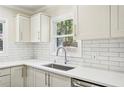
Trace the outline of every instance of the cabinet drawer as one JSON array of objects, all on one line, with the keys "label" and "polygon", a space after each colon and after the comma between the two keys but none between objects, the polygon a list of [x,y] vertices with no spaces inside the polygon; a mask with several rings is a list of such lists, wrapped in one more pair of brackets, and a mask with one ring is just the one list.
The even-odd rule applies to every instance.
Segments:
[{"label": "cabinet drawer", "polygon": [[0,87],[10,87],[10,75],[8,75],[6,76],[0,77]]},{"label": "cabinet drawer", "polygon": [[10,68],[6,68],[8,69],[0,69],[0,76],[6,75],[10,74]]}]

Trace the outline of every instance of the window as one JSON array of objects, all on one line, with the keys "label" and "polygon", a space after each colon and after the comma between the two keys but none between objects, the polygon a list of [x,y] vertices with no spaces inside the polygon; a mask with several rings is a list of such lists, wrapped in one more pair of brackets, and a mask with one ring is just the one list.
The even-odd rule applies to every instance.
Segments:
[{"label": "window", "polygon": [[66,20],[61,20],[57,22],[56,23],[56,46],[59,47],[61,46],[66,47],[77,47],[77,43],[75,39],[74,41],[74,25],[73,27],[74,23],[73,25],[73,19],[68,19]]},{"label": "window", "polygon": [[[74,19],[72,15],[67,15],[65,16],[61,16],[52,18],[52,36],[51,36],[53,40],[52,41],[52,46],[51,44],[52,49],[51,47],[52,51],[51,52],[55,54],[55,52],[57,48],[63,46],[61,47],[65,47],[67,51],[69,56],[78,57],[82,56],[81,55],[81,42],[80,40],[76,40],[75,37],[74,23],[75,25],[74,20]],[[54,48],[52,47],[53,45],[54,47]]]},{"label": "window", "polygon": [[6,43],[7,37],[6,33],[7,35],[6,29],[6,25],[7,23],[5,19],[4,18],[0,18],[0,57],[1,55],[1,54],[5,54],[6,53],[7,41]]},{"label": "window", "polygon": [[0,23],[0,52],[3,51],[3,23]]}]

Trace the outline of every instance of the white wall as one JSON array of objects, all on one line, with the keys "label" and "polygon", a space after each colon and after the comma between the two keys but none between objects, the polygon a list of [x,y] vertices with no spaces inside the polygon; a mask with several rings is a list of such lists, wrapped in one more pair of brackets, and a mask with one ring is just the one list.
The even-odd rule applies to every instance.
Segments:
[{"label": "white wall", "polygon": [[16,14],[18,13],[22,13],[18,11],[18,12],[14,10],[9,9],[2,6],[0,6],[0,17],[6,18],[8,22],[8,41],[7,39],[8,43],[7,54],[3,56],[0,55],[0,62],[6,61],[10,61],[21,60],[28,59],[33,57],[33,51],[32,44],[28,43],[18,43],[14,42],[16,41]]},{"label": "white wall", "polygon": [[19,12],[3,7],[4,6],[0,6],[0,17],[6,18],[8,22],[8,37],[9,43],[10,41],[15,42],[16,38],[15,40],[16,36],[16,14],[19,13],[23,13],[21,12],[17,11]]}]

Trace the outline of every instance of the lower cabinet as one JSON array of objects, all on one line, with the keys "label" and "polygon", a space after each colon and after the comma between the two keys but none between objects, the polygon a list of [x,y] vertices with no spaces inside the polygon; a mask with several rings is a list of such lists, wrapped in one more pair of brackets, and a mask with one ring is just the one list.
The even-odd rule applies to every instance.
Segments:
[{"label": "lower cabinet", "polygon": [[10,87],[10,75],[6,75],[8,76],[4,76],[0,77],[0,87]]},{"label": "lower cabinet", "polygon": [[71,87],[71,78],[64,76],[56,74],[51,73],[46,71],[35,69],[35,86],[38,87]]},{"label": "lower cabinet", "polygon": [[29,87],[71,87],[71,78],[69,78],[69,77],[56,74],[46,71],[38,69],[28,66],[18,66],[9,68],[1,69],[0,70],[0,87],[26,87],[24,86]]},{"label": "lower cabinet", "polygon": [[17,67],[12,67],[11,70],[11,87],[24,87],[25,85],[25,81],[26,75],[25,77],[26,70],[25,66],[19,66]]},{"label": "lower cabinet", "polygon": [[10,68],[6,68],[4,69],[0,69],[0,87],[10,87]]},{"label": "lower cabinet", "polygon": [[53,87],[71,87],[71,78],[64,76],[56,74],[54,74],[50,73],[49,77],[50,76],[49,80],[50,78],[49,83],[50,81],[50,86]]},{"label": "lower cabinet", "polygon": [[26,85],[28,87],[35,87],[35,69],[31,67],[28,66],[27,68],[27,72]]},{"label": "lower cabinet", "polygon": [[41,70],[35,69],[35,87],[47,87],[47,79],[46,81],[47,77],[47,73],[46,72]]},{"label": "lower cabinet", "polygon": [[30,67],[27,67],[27,87],[71,87],[71,78],[64,76],[52,73],[51,73],[47,71],[42,70]]}]

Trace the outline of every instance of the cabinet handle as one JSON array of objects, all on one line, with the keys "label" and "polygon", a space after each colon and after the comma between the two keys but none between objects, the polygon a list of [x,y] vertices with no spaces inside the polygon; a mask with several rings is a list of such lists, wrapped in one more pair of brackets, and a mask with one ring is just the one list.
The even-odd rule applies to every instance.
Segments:
[{"label": "cabinet handle", "polygon": [[22,77],[24,77],[24,67],[22,67]]},{"label": "cabinet handle", "polygon": [[47,73],[45,73],[45,86],[47,86]]},{"label": "cabinet handle", "polygon": [[48,74],[48,87],[50,87],[50,74]]},{"label": "cabinet handle", "polygon": [[24,67],[22,67],[22,77],[26,77],[27,75],[27,69],[24,65]]}]

